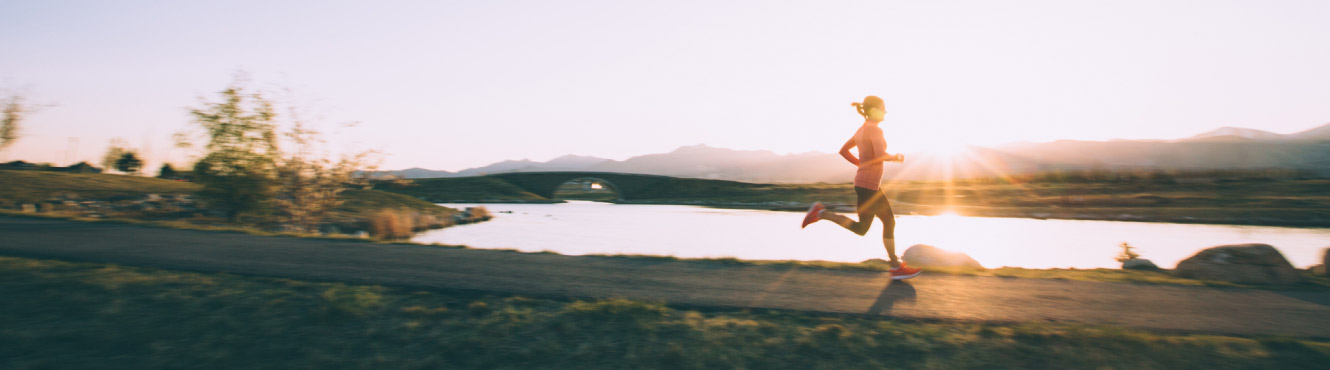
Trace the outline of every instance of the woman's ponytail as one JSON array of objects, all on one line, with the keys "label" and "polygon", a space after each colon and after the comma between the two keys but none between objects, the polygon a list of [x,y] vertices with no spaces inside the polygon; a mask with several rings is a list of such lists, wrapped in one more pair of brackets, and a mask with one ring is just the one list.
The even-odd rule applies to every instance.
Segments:
[{"label": "woman's ponytail", "polygon": [[866,97],[862,103],[858,102],[851,103],[858,113],[865,118],[868,118],[868,114],[870,109],[875,107],[885,109],[885,102],[879,97],[870,95]]},{"label": "woman's ponytail", "polygon": [[862,103],[856,102],[852,102],[852,105],[861,116],[867,117]]}]

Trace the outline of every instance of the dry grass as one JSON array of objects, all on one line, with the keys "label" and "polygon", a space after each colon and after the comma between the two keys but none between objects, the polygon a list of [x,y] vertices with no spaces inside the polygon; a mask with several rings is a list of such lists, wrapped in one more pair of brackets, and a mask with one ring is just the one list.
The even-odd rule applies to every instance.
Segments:
[{"label": "dry grass", "polygon": [[473,223],[488,220],[493,217],[492,215],[485,206],[476,206],[474,207],[468,207],[466,211],[467,212],[466,216],[465,223]]},{"label": "dry grass", "polygon": [[888,318],[742,310],[684,310],[663,303],[616,298],[587,301],[566,301],[498,295],[485,296],[349,284],[312,282],[105,265],[0,257],[0,356],[0,369],[76,368],[261,368],[638,369],[662,368],[833,369],[885,368],[922,369],[986,368],[1221,369],[1323,369],[1330,360],[1330,343],[1317,339],[1173,334],[1113,327],[1040,323],[1006,324],[901,321]]},{"label": "dry grass", "polygon": [[406,211],[385,209],[377,212],[370,216],[369,223],[369,233],[371,237],[382,240],[402,240],[410,237],[415,226],[414,217],[412,213]]},{"label": "dry grass", "polygon": [[101,174],[83,174],[37,171],[0,170],[0,206],[4,203],[33,203],[43,201],[66,194],[76,194],[83,199],[97,199],[128,196],[138,197],[148,193],[167,194],[191,194],[201,189],[197,184],[156,178],[123,175]]}]

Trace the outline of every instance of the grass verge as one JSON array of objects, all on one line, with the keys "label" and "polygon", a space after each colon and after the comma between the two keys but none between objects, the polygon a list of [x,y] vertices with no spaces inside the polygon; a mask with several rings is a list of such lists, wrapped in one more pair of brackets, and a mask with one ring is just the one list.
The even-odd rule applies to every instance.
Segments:
[{"label": "grass verge", "polygon": [[68,193],[73,193],[84,199],[102,199],[106,198],[140,196],[152,193],[161,194],[188,194],[196,192],[200,188],[197,184],[156,178],[125,175],[101,174],[83,174],[35,171],[0,170],[0,200],[17,204],[41,202]]},{"label": "grass verge", "polygon": [[[273,232],[261,230],[253,227],[220,223],[220,221],[211,220],[206,222],[199,222],[192,220],[146,220],[127,218],[89,218],[59,213],[29,213],[0,209],[0,216],[7,217],[20,217],[65,220],[69,221],[107,223],[186,230],[238,233],[259,236],[283,237],[326,240],[338,240],[343,241],[350,240],[381,244],[420,245],[416,243],[392,240],[382,240],[346,234],[322,234],[287,232]],[[446,245],[436,243],[428,245],[437,247],[464,248],[464,246]]]},{"label": "grass verge", "polygon": [[529,192],[517,186],[497,178],[480,176],[474,177],[416,179],[406,183],[387,181],[375,182],[374,189],[388,192],[401,194],[437,203],[456,202],[493,202],[497,201],[512,202],[551,202],[553,201]]},{"label": "grass verge", "polygon": [[8,369],[189,367],[250,368],[776,368],[819,369],[898,368],[1162,368],[1173,369],[1318,368],[1330,361],[1330,343],[1323,340],[1280,337],[1242,337],[1161,333],[1113,327],[1038,323],[1002,324],[903,321],[884,318],[763,311],[698,311],[675,308],[662,303],[620,299],[570,301],[421,291],[377,286],[311,282],[43,260],[0,257],[0,328],[0,367]]},{"label": "grass verge", "polygon": [[[1224,281],[1202,280],[1180,277],[1175,275],[1169,270],[1158,270],[1152,271],[1097,268],[1093,269],[1032,269],[1012,267],[1006,267],[991,269],[967,267],[943,267],[921,266],[927,274],[1043,279],[1166,285],[1227,287],[1284,290],[1330,290],[1330,277],[1316,275],[1306,271],[1299,271],[1307,278],[1307,282],[1295,285],[1275,286],[1233,283]],[[746,260],[728,257],[720,258],[681,258],[669,256],[613,254],[615,255],[596,255],[602,257],[653,260],[660,261],[688,261],[692,262],[758,266],[786,266],[846,270],[886,271],[891,267],[884,262],[873,260],[857,263],[822,261],[778,260]]]}]

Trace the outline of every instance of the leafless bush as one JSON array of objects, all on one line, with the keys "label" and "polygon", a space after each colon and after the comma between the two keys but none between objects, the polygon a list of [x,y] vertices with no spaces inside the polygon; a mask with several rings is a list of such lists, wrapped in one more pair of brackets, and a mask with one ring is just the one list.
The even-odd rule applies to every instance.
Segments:
[{"label": "leafless bush", "polygon": [[369,221],[369,233],[371,237],[382,240],[398,240],[410,238],[414,229],[414,215],[406,211],[384,209],[374,214]]},{"label": "leafless bush", "polygon": [[1115,258],[1116,261],[1124,263],[1128,261],[1136,259],[1140,257],[1139,253],[1134,252],[1134,247],[1130,246],[1127,242],[1120,243],[1120,248],[1122,248],[1122,252]]},{"label": "leafless bush", "polygon": [[470,207],[466,209],[467,215],[466,221],[470,222],[475,222],[484,221],[493,217],[485,206],[477,206],[475,207]]}]

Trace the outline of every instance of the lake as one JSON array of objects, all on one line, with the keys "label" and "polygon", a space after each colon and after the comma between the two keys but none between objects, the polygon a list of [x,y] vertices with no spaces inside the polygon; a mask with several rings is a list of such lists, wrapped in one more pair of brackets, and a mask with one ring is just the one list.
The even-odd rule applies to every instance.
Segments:
[{"label": "lake", "polygon": [[[814,260],[857,262],[873,258],[886,258],[881,242],[881,224],[877,221],[865,237],[857,236],[826,220],[800,230],[803,212],[719,209],[696,206],[654,205],[627,205],[582,201],[554,204],[482,204],[496,216],[492,221],[423,232],[412,238],[413,242],[464,245],[475,248],[510,249],[530,252],[551,251],[567,255],[600,254],[668,255],[684,258],[719,257],[771,260]],[[951,216],[897,216],[897,254],[902,254],[911,245],[924,244],[967,253],[986,267],[1065,268],[1120,268],[1115,259],[1122,242],[1130,243],[1141,256],[1167,269],[1204,248],[1223,244],[1264,243],[1278,248],[1298,269],[1320,263],[1321,250],[1330,246],[1330,229],[1105,221],[1053,220]],[[477,204],[441,204],[453,208],[466,208]]]}]

